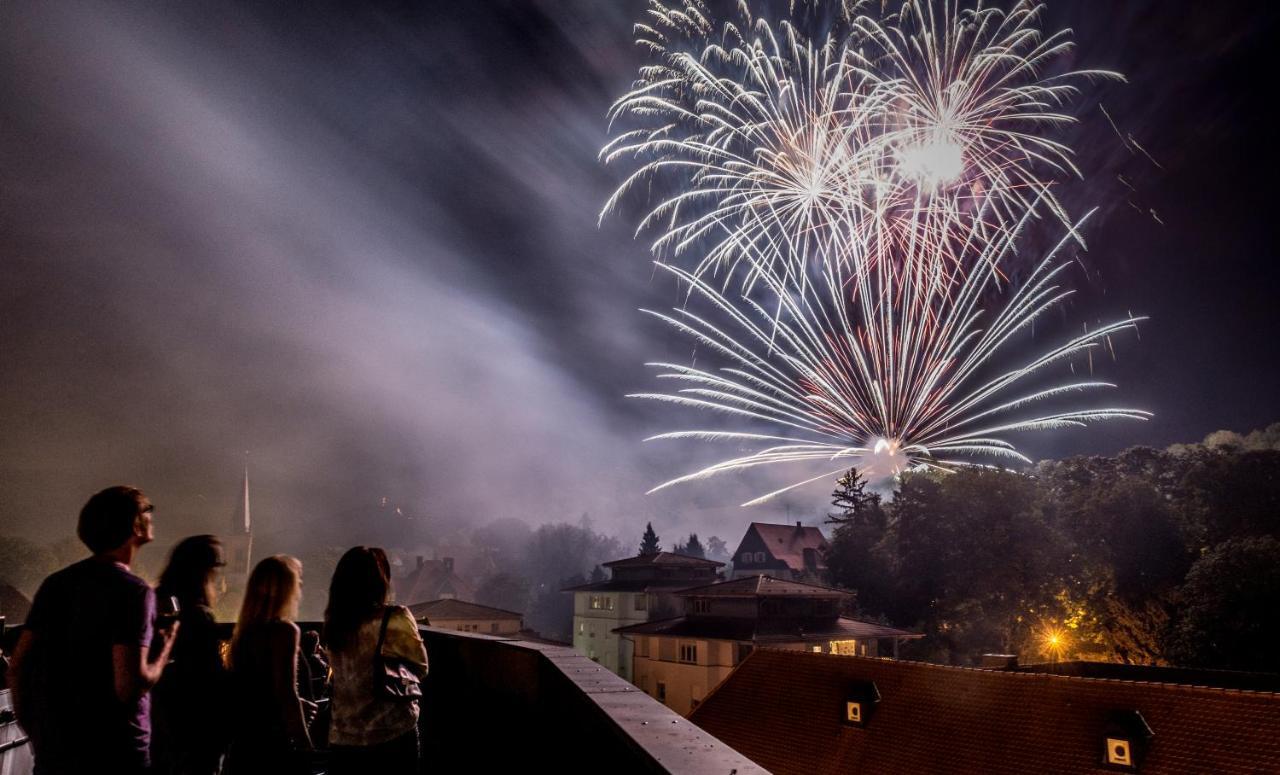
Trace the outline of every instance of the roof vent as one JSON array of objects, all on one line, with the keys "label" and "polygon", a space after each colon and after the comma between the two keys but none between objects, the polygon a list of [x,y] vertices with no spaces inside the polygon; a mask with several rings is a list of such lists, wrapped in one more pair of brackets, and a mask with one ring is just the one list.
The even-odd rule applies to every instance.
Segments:
[{"label": "roof vent", "polygon": [[847,685],[845,693],[841,720],[844,725],[853,727],[864,728],[868,725],[870,718],[881,698],[875,683],[871,681],[856,681]]},{"label": "roof vent", "polygon": [[1103,750],[1102,765],[1109,769],[1127,772],[1136,772],[1149,746],[1154,734],[1138,710],[1115,711],[1110,715],[1103,736]]}]

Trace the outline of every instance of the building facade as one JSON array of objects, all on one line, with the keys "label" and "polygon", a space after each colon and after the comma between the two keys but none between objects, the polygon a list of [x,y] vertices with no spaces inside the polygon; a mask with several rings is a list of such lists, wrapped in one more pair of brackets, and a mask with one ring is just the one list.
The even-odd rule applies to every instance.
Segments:
[{"label": "building facade", "polygon": [[573,644],[575,650],[596,661],[626,680],[632,681],[632,643],[616,634],[615,629],[675,615],[682,609],[676,594],[686,588],[705,585],[716,580],[723,563],[704,559],[663,552],[604,563],[612,575],[609,580],[568,588],[574,595]]},{"label": "building facade", "polygon": [[822,653],[870,656],[896,655],[898,642],[923,635],[839,615],[841,605],[850,595],[842,590],[765,576],[755,576],[680,591],[684,615],[620,628],[616,634],[633,644],[633,683],[677,712],[687,715],[758,646]]},{"label": "building facade", "polygon": [[795,525],[752,522],[732,557],[733,567],[731,579],[746,578],[763,574],[775,578],[821,584],[827,581],[827,569],[825,557],[829,542],[817,527],[803,526],[799,521]]}]

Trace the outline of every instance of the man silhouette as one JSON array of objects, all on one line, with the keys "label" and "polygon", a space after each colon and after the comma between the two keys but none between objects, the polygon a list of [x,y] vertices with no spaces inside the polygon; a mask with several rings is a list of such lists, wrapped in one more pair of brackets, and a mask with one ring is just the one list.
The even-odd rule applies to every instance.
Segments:
[{"label": "man silhouette", "polygon": [[77,534],[94,555],[49,576],[39,588],[11,663],[15,710],[34,747],[36,775],[99,773],[142,774],[149,768],[150,720],[148,692],[159,679],[169,657],[177,624],[155,629],[155,592],[129,569],[139,549],[153,539],[152,504],[137,488],[118,486],[101,491],[90,498],[80,513]]}]

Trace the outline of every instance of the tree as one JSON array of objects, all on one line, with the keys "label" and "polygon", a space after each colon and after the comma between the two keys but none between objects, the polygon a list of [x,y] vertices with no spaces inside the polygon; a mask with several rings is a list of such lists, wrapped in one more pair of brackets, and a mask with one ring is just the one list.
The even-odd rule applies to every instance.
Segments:
[{"label": "tree", "polygon": [[1280,634],[1280,620],[1275,616],[1280,607],[1280,540],[1270,536],[1234,538],[1215,547],[1194,563],[1181,590],[1181,603],[1169,640],[1168,657],[1176,664],[1212,668],[1264,671],[1276,670],[1276,644]]},{"label": "tree", "polygon": [[725,541],[717,536],[710,536],[707,541],[707,551],[706,555],[708,559],[725,560],[729,558],[729,550]]},{"label": "tree", "polygon": [[640,556],[645,556],[657,554],[661,551],[661,546],[659,542],[659,538],[652,526],[651,522],[649,522],[643,535],[639,551]]},{"label": "tree", "polygon": [[706,558],[706,551],[703,545],[698,538],[697,533],[691,533],[687,542],[682,544],[677,543],[674,548],[674,553],[686,556],[701,558]]},{"label": "tree", "polygon": [[507,572],[498,572],[486,578],[476,590],[476,602],[481,604],[512,611],[524,613],[529,603],[529,585],[526,579]]},{"label": "tree", "polygon": [[832,495],[832,505],[836,508],[835,512],[828,515],[827,522],[837,524],[852,522],[859,525],[868,525],[882,530],[885,526],[885,516],[879,494],[866,492],[866,481],[856,468],[851,468],[838,480],[836,489]]}]

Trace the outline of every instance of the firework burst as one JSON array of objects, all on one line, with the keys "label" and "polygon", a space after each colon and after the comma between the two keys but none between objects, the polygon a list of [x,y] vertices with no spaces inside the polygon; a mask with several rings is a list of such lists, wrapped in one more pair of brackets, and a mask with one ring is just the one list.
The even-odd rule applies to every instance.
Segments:
[{"label": "firework burst", "polygon": [[640,185],[675,185],[642,216],[636,233],[656,232],[652,248],[659,255],[695,254],[694,275],[722,271],[727,279],[743,266],[743,288],[750,289],[763,272],[804,279],[814,264],[839,264],[842,272],[856,274],[883,262],[898,265],[905,254],[959,265],[967,241],[995,239],[1037,200],[1070,225],[1049,189],[1059,176],[1078,173],[1068,147],[1038,132],[1074,121],[1065,110],[1085,77],[1119,77],[1102,71],[1076,71],[1042,78],[1046,65],[1072,47],[1065,31],[1044,38],[1035,25],[1040,7],[1021,1],[1009,12],[992,8],[960,9],[948,0],[936,6],[911,0],[881,19],[862,13],[863,4],[844,4],[823,38],[807,38],[792,18],[772,24],[740,5],[737,17],[716,29],[700,1],[675,6],[652,3],[648,23],[637,25],[640,43],[657,61],[641,69],[639,81],[610,110],[611,123],[636,125],[616,136],[600,154],[606,163],[633,161],[637,165],[605,205],[602,217]]},{"label": "firework burst", "polygon": [[[1044,386],[1049,367],[1098,348],[1143,319],[1128,317],[1066,341],[1034,357],[1018,359],[1013,338],[1073,294],[1061,281],[1067,262],[1058,256],[1080,233],[1053,196],[1054,181],[1078,173],[1068,147],[1042,133],[1073,120],[1065,111],[1083,78],[1114,74],[1080,70],[1046,78],[1046,64],[1071,47],[1065,32],[1043,37],[1036,24],[1040,7],[1024,0],[1007,12],[979,5],[965,10],[952,0],[907,0],[891,12],[872,16],[869,3],[843,3],[818,38],[805,37],[794,3],[790,17],[771,24],[740,2],[736,17],[717,26],[698,0],[671,7],[655,0],[638,35],[657,60],[611,109],[611,121],[637,125],[618,134],[600,154],[606,163],[635,160],[636,167],[606,203],[605,214],[643,184],[658,192],[636,232],[655,231],[654,253],[696,261],[658,261],[687,290],[687,304],[656,316],[714,353],[719,365],[706,369],[670,363],[651,364],[676,388],[637,396],[734,416],[751,424],[750,430],[684,430],[652,437],[730,442],[740,454],[667,482],[656,489],[725,472],[789,465],[823,470],[744,504],[755,503],[856,466],[873,477],[918,467],[941,468],[1027,460],[1006,437],[1013,433],[1151,416],[1143,410],[1115,407],[1060,410],[1044,408],[1065,396],[1114,387],[1093,379]],[[1065,236],[1016,288],[1007,286],[1002,270],[1023,230],[1044,211],[1063,223]]]}]

